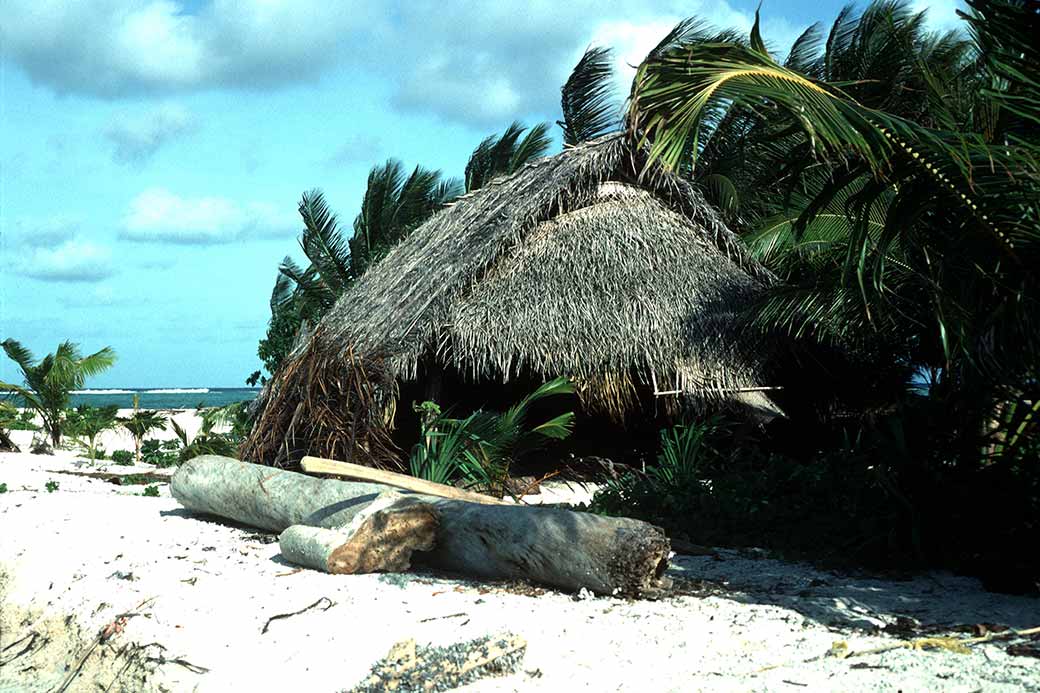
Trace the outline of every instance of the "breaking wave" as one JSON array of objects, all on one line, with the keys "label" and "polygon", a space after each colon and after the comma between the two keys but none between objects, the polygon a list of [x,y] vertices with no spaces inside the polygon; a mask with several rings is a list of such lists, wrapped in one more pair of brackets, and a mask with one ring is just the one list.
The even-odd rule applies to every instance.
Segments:
[{"label": "breaking wave", "polygon": [[209,388],[171,388],[169,389],[152,389],[140,391],[144,394],[205,394],[210,392]]}]

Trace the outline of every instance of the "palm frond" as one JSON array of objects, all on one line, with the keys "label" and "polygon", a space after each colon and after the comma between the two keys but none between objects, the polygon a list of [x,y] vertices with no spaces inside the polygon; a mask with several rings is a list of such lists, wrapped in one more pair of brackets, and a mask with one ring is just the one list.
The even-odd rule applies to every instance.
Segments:
[{"label": "palm frond", "polygon": [[1,344],[6,355],[18,365],[23,372],[25,372],[32,368],[33,364],[36,360],[31,351],[19,342],[11,338],[7,338]]},{"label": "palm frond", "polygon": [[530,129],[525,137],[521,139],[526,129],[519,121],[515,121],[500,135],[491,135],[482,140],[470,156],[465,169],[465,192],[472,192],[484,186],[496,177],[513,173],[531,160],[545,155],[551,143],[548,124],[539,124]]},{"label": "palm frond", "polygon": [[596,138],[619,128],[621,111],[616,99],[613,83],[614,72],[612,66],[613,54],[610,48],[590,47],[584,53],[561,90],[561,105],[564,119],[557,123],[563,129],[565,145],[573,145]]},{"label": "palm frond", "polygon": [[300,242],[303,251],[321,277],[323,282],[331,291],[338,293],[349,284],[353,276],[351,271],[349,246],[339,230],[336,217],[330,210],[322,193],[316,189],[303,193],[298,209],[305,226]]},{"label": "palm frond", "polygon": [[516,145],[511,155],[507,171],[512,174],[531,161],[546,155],[553,141],[549,133],[550,127],[548,123],[539,123],[528,130],[527,134]]},{"label": "palm frond", "polygon": [[117,358],[115,351],[109,347],[105,347],[100,350],[81,359],[79,363],[79,369],[83,377],[88,378],[98,374],[113,366]]}]

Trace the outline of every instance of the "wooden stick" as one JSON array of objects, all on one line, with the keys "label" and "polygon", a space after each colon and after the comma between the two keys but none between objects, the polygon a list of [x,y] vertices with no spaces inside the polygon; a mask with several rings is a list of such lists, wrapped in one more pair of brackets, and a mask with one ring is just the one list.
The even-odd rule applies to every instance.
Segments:
[{"label": "wooden stick", "polygon": [[428,495],[485,504],[511,505],[513,504],[487,495],[473,492],[447,485],[437,483],[399,473],[371,468],[347,462],[309,456],[305,456],[301,462],[301,468],[308,473],[343,476],[351,479],[384,484]]}]

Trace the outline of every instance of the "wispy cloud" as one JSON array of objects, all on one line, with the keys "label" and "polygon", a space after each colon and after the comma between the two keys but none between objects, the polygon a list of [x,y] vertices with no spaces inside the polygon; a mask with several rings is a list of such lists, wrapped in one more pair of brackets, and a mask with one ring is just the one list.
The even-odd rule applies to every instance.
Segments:
[{"label": "wispy cloud", "polygon": [[67,216],[55,216],[47,218],[33,219],[24,218],[16,219],[11,225],[11,233],[7,239],[8,245],[30,248],[44,248],[56,246],[73,239],[77,234],[81,226],[81,222],[78,218]]},{"label": "wispy cloud", "polygon": [[109,248],[89,241],[68,240],[54,247],[35,247],[18,261],[18,271],[21,275],[39,280],[65,282],[97,282],[109,278],[115,273]]},{"label": "wispy cloud", "polygon": [[182,107],[170,104],[166,104],[145,113],[133,114],[125,113],[115,117],[104,131],[105,136],[113,146],[113,159],[118,163],[140,165],[147,161],[164,145],[195,130],[198,122],[193,115]]},{"label": "wispy cloud", "polygon": [[210,245],[250,239],[285,238],[294,234],[299,224],[293,215],[271,204],[258,202],[240,203],[225,197],[183,197],[163,188],[152,188],[141,193],[131,201],[119,233],[121,239],[142,242],[151,242],[187,245]]},{"label": "wispy cloud", "polygon": [[345,166],[361,163],[366,164],[374,164],[380,155],[382,148],[379,138],[373,135],[364,135],[356,134],[341,143],[325,161],[326,165],[330,167]]}]

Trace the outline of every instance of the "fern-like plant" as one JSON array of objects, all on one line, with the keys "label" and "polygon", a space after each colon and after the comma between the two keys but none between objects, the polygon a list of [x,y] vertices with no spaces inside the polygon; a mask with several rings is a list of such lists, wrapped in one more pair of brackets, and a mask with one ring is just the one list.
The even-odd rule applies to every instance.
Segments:
[{"label": "fern-like plant", "polygon": [[574,393],[573,385],[567,378],[558,378],[544,384],[503,413],[479,410],[462,419],[447,417],[435,403],[427,402],[417,407],[423,418],[422,429],[423,438],[412,450],[410,468],[413,475],[442,483],[449,483],[459,480],[493,494],[504,495],[511,465],[522,457],[542,448],[552,440],[563,440],[572,433],[575,416],[573,412],[567,412],[529,428],[527,421],[531,404],[546,398]]}]

